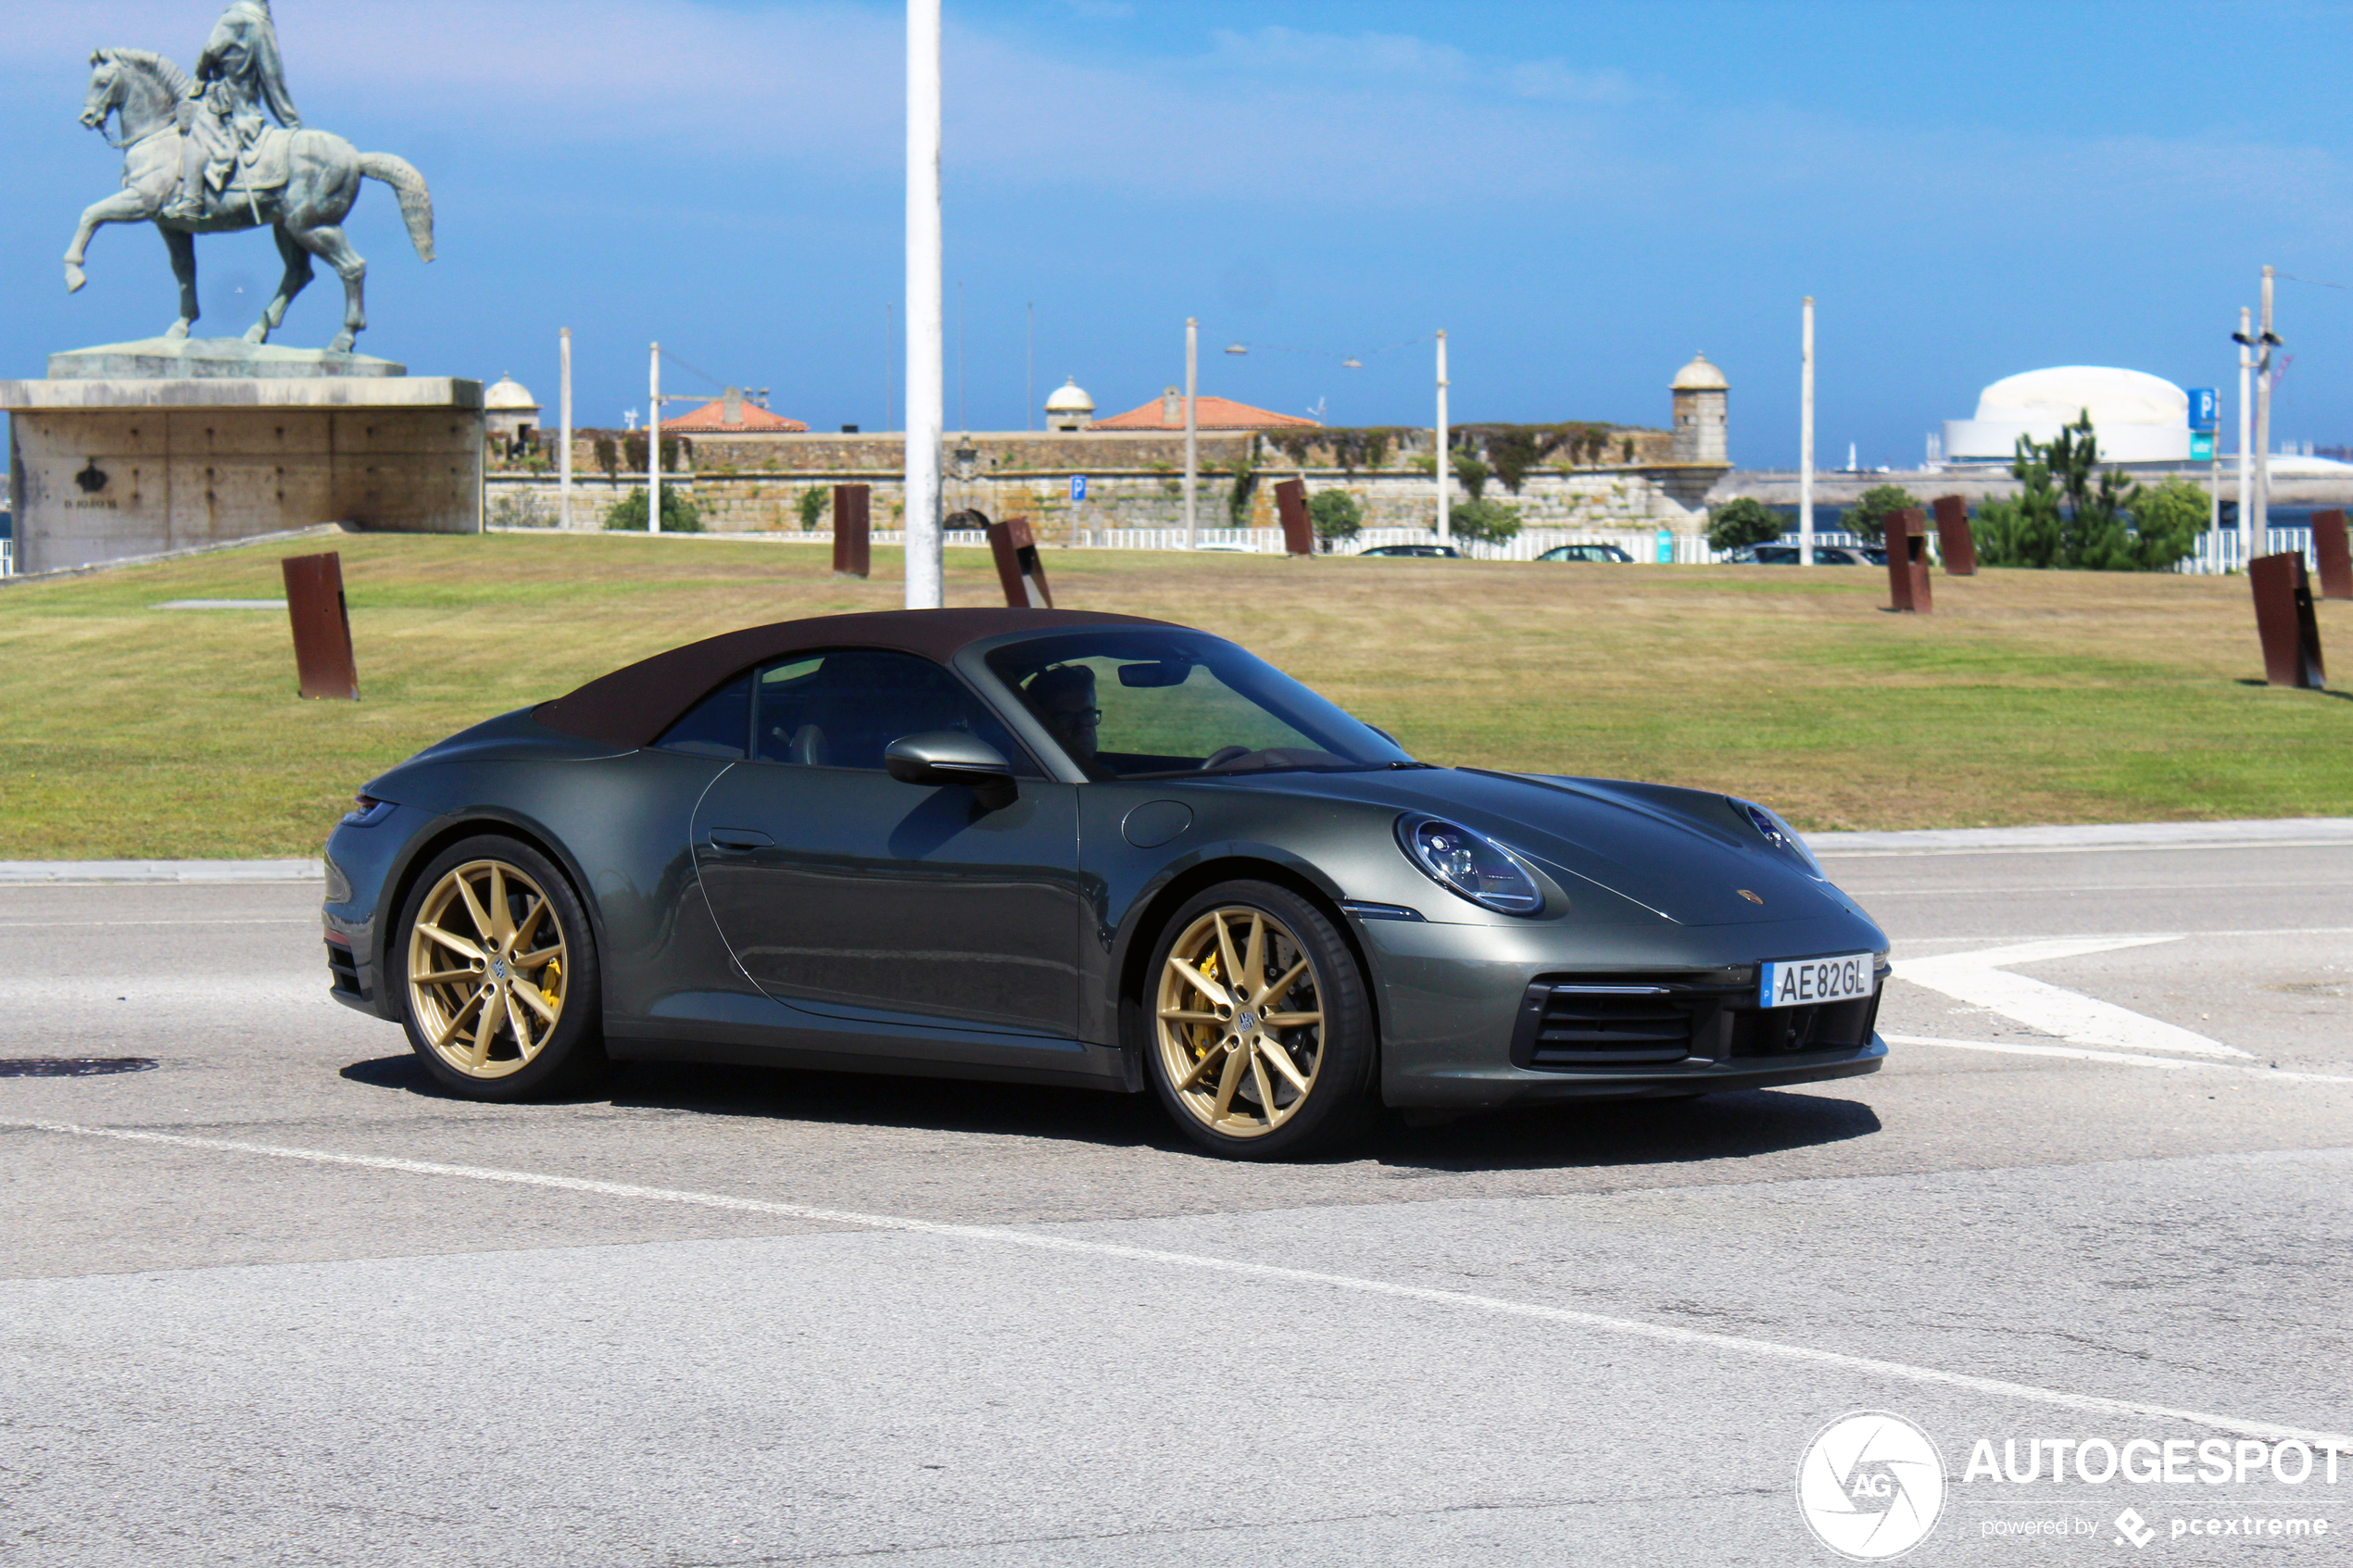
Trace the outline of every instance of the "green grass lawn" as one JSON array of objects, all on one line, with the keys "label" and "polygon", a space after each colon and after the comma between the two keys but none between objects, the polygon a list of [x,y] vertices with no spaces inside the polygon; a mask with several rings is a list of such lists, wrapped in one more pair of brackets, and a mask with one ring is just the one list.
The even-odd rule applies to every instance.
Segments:
[{"label": "green grass lawn", "polygon": [[[1656,568],[1049,550],[1046,562],[1061,603],[1180,620],[1250,646],[1438,762],[1654,779],[1751,795],[1815,830],[2353,813],[2353,701],[2265,687],[2244,579],[2007,571],[1937,581],[1934,616],[1888,615],[1883,573],[1858,569]],[[340,542],[364,700],[356,704],[299,700],[283,612],[157,610],[166,599],[279,597],[279,557],[321,548],[311,540],[0,588],[0,859],[308,855],[367,778],[441,735],[662,648],[747,624],[900,603],[897,552],[878,551],[872,582],[833,579],[825,547],[689,538],[350,535]],[[950,552],[950,603],[994,603],[997,584],[984,552]],[[2353,605],[2322,605],[2322,643],[2353,671]]]}]

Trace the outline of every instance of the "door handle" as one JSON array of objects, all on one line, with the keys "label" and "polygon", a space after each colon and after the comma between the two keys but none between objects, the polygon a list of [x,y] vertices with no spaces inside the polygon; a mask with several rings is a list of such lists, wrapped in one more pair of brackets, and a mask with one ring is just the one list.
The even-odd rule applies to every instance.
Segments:
[{"label": "door handle", "polygon": [[709,840],[715,847],[728,851],[747,851],[774,846],[774,841],[769,835],[753,830],[721,827],[713,827],[708,834]]}]

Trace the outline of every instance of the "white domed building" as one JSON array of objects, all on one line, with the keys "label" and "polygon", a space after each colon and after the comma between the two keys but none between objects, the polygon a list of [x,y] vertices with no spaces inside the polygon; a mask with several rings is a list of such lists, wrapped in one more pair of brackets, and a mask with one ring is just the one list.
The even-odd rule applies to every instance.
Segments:
[{"label": "white domed building", "polygon": [[505,374],[484,391],[484,406],[487,433],[509,444],[529,444],[537,431],[541,408],[529,390]]},{"label": "white domed building", "polygon": [[1701,353],[1679,371],[1670,384],[1672,418],[1672,458],[1679,464],[1728,465],[1728,382],[1722,371]]},{"label": "white domed building", "polygon": [[2010,463],[2020,435],[2043,444],[2089,412],[2102,460],[2117,463],[2179,463],[2189,459],[2188,395],[2183,388],[2152,374],[2117,368],[2073,366],[2039,370],[2007,377],[1983,388],[1973,419],[1944,421],[1943,454],[1947,464]]},{"label": "white domed building", "polygon": [[1064,386],[1054,391],[1045,402],[1046,427],[1049,432],[1084,431],[1092,428],[1095,405],[1090,395],[1077,386],[1073,379],[1067,379]]}]

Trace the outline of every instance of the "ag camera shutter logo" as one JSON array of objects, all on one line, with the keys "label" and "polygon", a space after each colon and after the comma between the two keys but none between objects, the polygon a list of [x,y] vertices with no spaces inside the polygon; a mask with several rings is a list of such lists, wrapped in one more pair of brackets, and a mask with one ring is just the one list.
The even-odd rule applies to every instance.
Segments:
[{"label": "ag camera shutter logo", "polygon": [[1880,1561],[1902,1556],[1930,1535],[1942,1511],[1946,1480],[1938,1449],[1923,1431],[1899,1416],[1869,1411],[1844,1416],[1817,1435],[1801,1458],[1796,1474],[1796,1498],[1801,1513],[1818,1540],[1832,1551],[1853,1561]]}]

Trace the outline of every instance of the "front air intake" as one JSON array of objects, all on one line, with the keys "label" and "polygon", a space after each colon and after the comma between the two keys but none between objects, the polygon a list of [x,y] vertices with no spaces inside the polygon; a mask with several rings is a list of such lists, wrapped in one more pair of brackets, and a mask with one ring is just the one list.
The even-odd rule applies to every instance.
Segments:
[{"label": "front air intake", "polygon": [[1532,985],[1525,1001],[1513,1055],[1516,1064],[1537,1069],[1681,1061],[1692,1054],[1694,1015],[1688,1002],[1665,986],[1560,984]]}]

